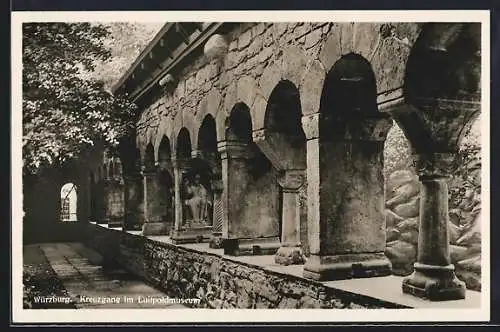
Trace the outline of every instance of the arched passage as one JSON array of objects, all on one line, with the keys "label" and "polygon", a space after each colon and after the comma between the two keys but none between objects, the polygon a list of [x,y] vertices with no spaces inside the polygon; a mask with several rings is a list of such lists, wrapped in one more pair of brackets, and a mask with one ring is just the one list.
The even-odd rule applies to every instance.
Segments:
[{"label": "arched passage", "polygon": [[174,202],[174,185],[172,163],[170,143],[169,139],[164,135],[159,145],[158,156],[159,172],[158,177],[159,183],[161,187],[158,193],[159,207],[160,210],[157,212],[161,214],[161,219],[168,224],[169,233],[173,225],[174,217],[174,210],[173,206]]},{"label": "arched passage", "polygon": [[205,225],[212,227],[212,233],[210,245],[213,248],[219,248],[221,244],[222,229],[224,220],[222,197],[222,192],[223,188],[222,181],[222,164],[220,155],[217,149],[217,141],[216,124],[215,120],[211,114],[207,114],[201,123],[198,134],[197,151],[193,151],[193,168],[195,175],[200,179],[197,183],[200,193],[206,193],[208,197],[200,199],[200,215],[199,219],[203,221]]},{"label": "arched passage", "polygon": [[124,181],[122,176],[121,161],[119,157],[110,153],[108,162],[109,176],[108,180],[106,182],[106,193],[107,208],[106,208],[108,224],[109,227],[123,227],[125,215],[125,194]]},{"label": "arched passage", "polygon": [[339,279],[390,274],[390,263],[384,254],[385,245],[384,192],[383,165],[383,145],[388,130],[392,123],[388,116],[378,112],[376,101],[376,87],[374,75],[369,62],[358,54],[350,53],[341,57],[328,72],[322,92],[319,117],[319,137],[308,140],[308,199],[309,241],[311,245],[311,256],[304,268],[304,276],[316,279]]},{"label": "arched passage", "polygon": [[143,178],[140,172],[141,168],[141,157],[140,150],[132,144],[123,147],[121,153],[123,164],[123,176],[125,184],[125,219],[124,228],[128,230],[140,230],[144,222],[144,189]]},{"label": "arched passage", "polygon": [[207,164],[197,155],[197,151],[192,151],[191,138],[188,129],[183,126],[176,137],[174,167],[175,199],[175,221],[174,230],[172,234],[172,241],[176,243],[201,242],[210,239],[211,231],[211,206],[212,202],[209,198],[210,194],[209,181],[210,170]]},{"label": "arched passage", "polygon": [[269,253],[274,254],[279,246],[280,202],[280,190],[277,182],[278,171],[252,140],[252,123],[251,114],[248,106],[242,103],[237,103],[232,109],[226,123],[225,141],[219,143],[219,151],[221,152],[224,183],[223,204],[227,214],[227,225],[223,226],[224,247],[226,253],[235,255],[242,254],[260,254]]},{"label": "arched passage", "polygon": [[288,80],[282,80],[275,86],[270,95],[264,117],[264,128],[253,132],[254,141],[279,172],[278,182],[281,190],[281,214],[280,231],[282,246],[276,256],[276,262],[284,264],[303,263],[303,255],[299,253],[299,243],[307,245],[307,229],[306,210],[301,208],[300,195],[299,191],[304,188],[306,164],[306,138],[302,126],[301,119],[302,115],[300,98],[298,88]]},{"label": "arched passage", "polygon": [[61,188],[60,194],[61,200],[60,221],[65,222],[77,222],[77,203],[78,205],[77,189],[76,185],[70,182],[65,184]]},{"label": "arched passage", "polygon": [[89,201],[90,199],[89,208],[89,221],[94,221],[96,216],[96,197],[97,199],[96,192],[96,179],[97,175],[94,171],[90,171],[89,174],[88,184],[89,192]]},{"label": "arched passage", "polygon": [[409,107],[402,111],[395,112],[394,117],[410,142],[415,156],[416,171],[420,181],[420,199],[417,261],[414,266],[414,273],[403,281],[403,292],[435,300],[448,300],[463,299],[465,295],[465,284],[456,277],[450,254],[448,177],[455,172],[458,165],[457,158],[461,141],[481,112],[481,91],[480,87],[481,75],[481,23],[430,23],[425,25],[419,37],[412,48],[407,64],[404,91],[405,101]]}]

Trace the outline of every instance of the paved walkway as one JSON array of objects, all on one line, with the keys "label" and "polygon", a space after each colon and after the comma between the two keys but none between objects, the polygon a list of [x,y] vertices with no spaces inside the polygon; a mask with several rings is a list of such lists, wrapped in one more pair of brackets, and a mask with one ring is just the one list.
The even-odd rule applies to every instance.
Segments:
[{"label": "paved walkway", "polygon": [[149,286],[123,270],[117,269],[108,270],[101,266],[102,257],[79,243],[51,243],[38,245],[47,259],[78,308],[187,308],[186,306],[168,301],[167,295]]}]

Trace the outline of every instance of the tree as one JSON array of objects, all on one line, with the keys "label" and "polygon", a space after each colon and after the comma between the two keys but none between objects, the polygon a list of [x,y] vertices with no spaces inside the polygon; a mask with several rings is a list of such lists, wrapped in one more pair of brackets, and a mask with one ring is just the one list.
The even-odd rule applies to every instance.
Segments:
[{"label": "tree", "polygon": [[104,44],[111,52],[111,56],[109,60],[105,61],[97,61],[95,64],[95,71],[91,73],[92,77],[102,80],[106,88],[111,89],[126,71],[134,60],[138,57],[140,53],[164,24],[165,23],[161,23],[114,22],[104,25],[109,29],[110,33],[109,37],[103,40]]},{"label": "tree", "polygon": [[108,61],[111,55],[109,48],[105,46],[105,40],[110,35],[109,27],[97,24],[83,23],[28,23],[23,26],[23,171],[32,174],[49,165],[61,164],[79,155],[82,151],[100,141],[111,146],[116,146],[122,138],[135,126],[135,106],[123,96],[114,96],[106,90],[103,82],[92,75],[96,63]]}]

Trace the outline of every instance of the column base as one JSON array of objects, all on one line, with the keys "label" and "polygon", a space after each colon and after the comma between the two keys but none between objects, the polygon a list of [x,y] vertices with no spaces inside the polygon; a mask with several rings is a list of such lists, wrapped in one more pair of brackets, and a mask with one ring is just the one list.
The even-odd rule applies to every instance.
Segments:
[{"label": "column base", "polygon": [[306,263],[306,258],[300,246],[298,245],[282,245],[278,250],[275,255],[275,263],[281,265],[300,265]]},{"label": "column base", "polygon": [[124,227],[124,230],[133,231],[141,231],[142,229],[142,225],[144,224],[136,224],[132,225],[128,224],[127,226],[127,223]]},{"label": "column base", "polygon": [[243,239],[224,239],[223,242],[224,254],[235,256],[267,255],[271,255],[275,254],[281,245],[279,237],[271,237],[269,238]]},{"label": "column base", "polygon": [[412,295],[420,298],[424,298],[433,301],[441,301],[465,299],[465,294],[466,288],[465,283],[458,279],[455,274],[453,265],[451,264],[447,266],[438,266],[415,263],[413,274],[403,280],[402,287],[403,293]]},{"label": "column base", "polygon": [[108,227],[111,228],[118,228],[123,227],[123,221],[121,220],[109,220],[108,223]]},{"label": "column base", "polygon": [[109,222],[109,219],[100,219],[96,220],[96,223],[101,225],[106,224],[110,223]]},{"label": "column base", "polygon": [[212,233],[212,236],[210,240],[209,247],[213,249],[219,249],[223,248],[223,241],[222,234],[220,233]]},{"label": "column base", "polygon": [[159,235],[169,235],[170,230],[171,226],[171,223],[163,222],[147,222],[142,225],[142,235],[146,236]]},{"label": "column base", "polygon": [[208,227],[193,228],[189,228],[177,230],[173,230],[171,234],[171,239],[172,243],[176,244],[195,243],[200,243],[209,242],[211,238],[212,232],[212,226],[206,226]]},{"label": "column base", "polygon": [[304,266],[303,276],[306,278],[322,281],[341,280],[355,278],[366,278],[371,277],[386,276],[391,274],[391,263],[382,251],[381,253],[370,253],[344,254],[325,256],[311,255],[306,262]]}]

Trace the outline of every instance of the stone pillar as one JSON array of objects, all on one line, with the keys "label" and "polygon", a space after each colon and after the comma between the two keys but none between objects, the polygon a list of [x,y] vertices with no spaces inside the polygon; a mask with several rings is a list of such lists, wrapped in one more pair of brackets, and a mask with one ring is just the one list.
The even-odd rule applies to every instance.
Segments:
[{"label": "stone pillar", "polygon": [[125,211],[124,230],[141,230],[143,222],[139,208],[142,198],[140,194],[142,190],[142,179],[140,174],[132,174],[124,177],[125,185]]},{"label": "stone pillar", "polygon": [[168,225],[163,219],[164,212],[158,196],[161,194],[161,186],[157,178],[158,174],[157,166],[149,169],[145,168],[142,170],[144,190],[144,223],[142,227],[142,235],[168,235],[169,229]]},{"label": "stone pillar", "polygon": [[95,217],[97,216],[96,209],[96,198],[97,200],[96,193],[96,184],[95,179],[96,178],[92,177],[89,186],[90,184],[90,211],[89,220],[92,221],[96,221],[97,218]]},{"label": "stone pillar", "polygon": [[173,231],[171,235],[173,241],[179,235],[182,227],[184,215],[184,203],[182,199],[182,183],[184,175],[188,169],[188,161],[184,159],[177,158],[173,158],[172,160],[174,176],[174,227]]},{"label": "stone pillar", "polygon": [[102,178],[104,179],[101,179],[98,185],[99,190],[98,191],[99,195],[98,202],[98,213],[97,223],[100,224],[107,224],[109,220],[108,215],[108,211],[107,207],[108,203],[108,182],[107,178]]},{"label": "stone pillar", "polygon": [[319,133],[319,114],[313,114],[303,118],[303,125],[307,140],[308,224],[308,234],[311,254],[304,266],[304,277],[319,280],[331,280],[388,275],[391,271],[391,264],[385,255],[385,219],[384,210],[383,147],[386,134],[393,122],[387,117],[382,115],[358,120],[345,129],[343,134],[327,132]]},{"label": "stone pillar", "polygon": [[123,227],[124,221],[124,184],[122,178],[118,179],[112,179],[110,182],[109,191],[108,198],[109,196],[108,207],[109,220],[108,225],[110,227]]},{"label": "stone pillar", "polygon": [[404,279],[402,286],[403,292],[431,300],[453,300],[465,298],[465,283],[459,280],[454,273],[454,267],[450,259],[448,226],[449,222],[448,205],[448,191],[447,178],[450,174],[456,155],[451,153],[432,153],[416,155],[417,172],[421,182],[420,201],[420,216],[417,261],[414,265],[414,271],[412,275]]},{"label": "stone pillar", "polygon": [[224,185],[222,180],[215,180],[212,182],[213,200],[213,218],[212,235],[209,246],[211,248],[218,249],[223,248],[223,242],[222,238],[223,234],[224,216],[225,216],[223,204],[223,191]]},{"label": "stone pillar", "polygon": [[301,249],[300,236],[300,211],[299,190],[303,184],[305,175],[303,170],[287,170],[279,179],[279,183],[282,188],[282,223],[281,246],[275,256],[275,262],[282,265],[301,264],[305,263],[305,257]]},{"label": "stone pillar", "polygon": [[[252,158],[253,154],[250,149],[248,144],[243,142],[226,140],[218,143],[218,150],[221,156],[222,166],[222,179],[223,183],[222,204],[224,212],[222,230],[223,246],[225,254],[233,255],[274,254],[280,246],[279,237],[262,233],[255,224],[255,220],[247,219],[248,215],[244,213],[245,211],[247,188],[251,179],[248,167],[248,160]],[[253,215],[252,218],[259,218],[259,215]]]}]

